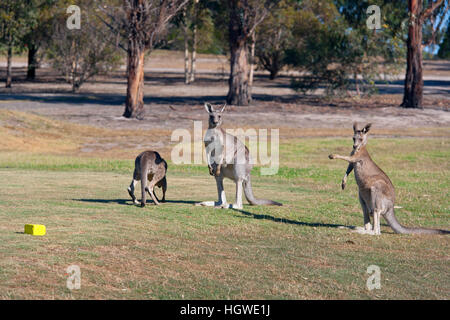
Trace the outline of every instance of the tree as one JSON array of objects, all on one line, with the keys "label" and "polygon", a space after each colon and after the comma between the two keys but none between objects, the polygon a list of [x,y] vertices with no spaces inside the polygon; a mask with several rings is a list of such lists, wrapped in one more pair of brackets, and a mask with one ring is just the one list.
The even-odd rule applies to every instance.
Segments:
[{"label": "tree", "polygon": [[[178,40],[177,38],[181,32],[182,36],[185,65],[185,83],[188,84],[195,81],[196,63],[196,57],[198,49],[204,49],[211,45],[213,41],[212,37],[213,31],[213,23],[211,19],[211,13],[207,6],[208,1],[190,0],[186,6],[183,9],[181,14],[174,18],[175,29],[171,36],[172,42]],[[181,49],[177,44],[171,46],[172,49]]]},{"label": "tree", "polygon": [[13,48],[20,43],[23,36],[27,33],[29,29],[36,25],[36,16],[34,12],[27,9],[28,1],[26,0],[5,0],[0,2],[0,42],[6,46],[7,54],[7,67],[5,87],[10,88],[12,83],[12,62]]},{"label": "tree", "polygon": [[258,59],[258,65],[270,72],[270,79],[273,80],[285,64],[285,52],[289,47],[293,39],[292,34],[292,30],[298,2],[290,0],[282,0],[277,6],[272,9],[266,18],[257,29],[258,39],[256,43],[256,49],[255,54]]},{"label": "tree", "polygon": [[37,20],[35,24],[29,28],[28,32],[23,36],[22,41],[23,46],[27,48],[28,52],[27,75],[27,80],[34,80],[36,75],[36,70],[39,65],[39,60],[38,53],[44,50],[40,50],[44,43],[45,43],[52,37],[52,22],[55,14],[54,10],[57,0],[27,0],[27,10],[32,11],[34,14]]},{"label": "tree", "polygon": [[66,81],[70,83],[72,87],[72,92],[77,92],[85,81],[93,76],[101,73],[105,74],[113,70],[118,67],[121,61],[121,57],[117,52],[117,48],[112,44],[113,40],[113,35],[108,32],[102,32],[103,23],[93,14],[95,8],[92,7],[89,0],[79,0],[78,3],[83,9],[81,12],[81,28],[77,29],[69,30],[66,25],[66,16],[64,3],[60,3],[60,14],[56,16],[52,30],[52,36],[47,48],[46,54],[53,67],[65,75]]},{"label": "tree", "polygon": [[428,47],[431,56],[434,54],[436,46],[441,43],[445,35],[446,29],[444,26],[447,21],[450,21],[448,15],[450,7],[449,2],[444,1],[443,5],[439,6],[431,15],[430,18],[424,21],[423,34],[423,39],[422,48]]},{"label": "tree", "polygon": [[423,108],[423,84],[422,55],[423,27],[425,22],[432,17],[436,10],[440,7],[444,0],[428,1],[428,5],[426,9],[423,9],[423,0],[408,0],[409,20],[407,46],[407,66],[404,87],[404,94],[401,106],[407,108]]},{"label": "tree", "polygon": [[[404,0],[335,0],[336,5],[339,9],[341,15],[344,19],[344,29],[342,33],[350,36],[350,45],[354,48],[359,50],[359,54],[354,57],[350,63],[349,76],[353,73],[353,81],[348,83],[350,87],[354,87],[358,95],[362,92],[366,92],[370,93],[377,90],[374,85],[376,80],[381,80],[385,77],[391,74],[397,74],[403,66],[405,53],[404,42],[406,38],[406,34],[403,21],[407,18],[407,11],[404,7]],[[367,11],[372,5],[376,5],[380,10],[380,19],[378,29],[374,28],[376,26],[368,27],[368,24],[375,22],[371,18],[376,17],[376,11]]]},{"label": "tree", "polygon": [[[194,0],[192,6],[193,15],[192,24],[192,50],[190,62],[190,68],[188,76],[188,83],[192,83],[195,79],[196,59],[198,40],[198,36],[199,12],[199,4],[198,6],[199,0]],[[186,32],[186,37],[188,36]]]},{"label": "tree", "polygon": [[445,34],[444,38],[440,46],[438,53],[438,57],[442,59],[450,59],[450,19],[449,21],[449,25],[447,26],[447,30]]},{"label": "tree", "polygon": [[269,10],[277,1],[240,0],[239,0],[228,0],[229,23],[230,68],[229,89],[226,100],[228,104],[244,106],[248,105],[252,99],[249,84],[249,69],[248,47],[249,41],[256,28],[264,19],[268,15]]},{"label": "tree", "polygon": [[144,60],[146,52],[150,52],[158,42],[160,37],[164,32],[170,20],[189,0],[124,0],[122,5],[118,11],[112,6],[108,6],[101,3],[97,7],[104,12],[105,16],[103,19],[104,23],[116,34],[120,35],[127,43],[120,46],[127,50],[127,91],[125,105],[124,117],[131,118],[143,119],[145,111],[144,110]]},{"label": "tree", "polygon": [[377,3],[382,10],[382,17],[393,15],[393,19],[385,22],[380,30],[373,30],[367,27],[366,21],[368,17],[366,11],[369,6],[368,1],[352,0],[334,0],[322,1],[304,0],[296,14],[292,34],[295,39],[292,46],[286,52],[286,62],[304,73],[292,82],[294,88],[303,92],[323,87],[327,94],[345,93],[350,95],[353,89],[358,96],[362,93],[370,93],[375,90],[374,83],[383,75],[388,75],[397,71],[401,65],[403,55],[403,42],[401,25],[403,12],[396,9],[399,1],[378,0]]}]

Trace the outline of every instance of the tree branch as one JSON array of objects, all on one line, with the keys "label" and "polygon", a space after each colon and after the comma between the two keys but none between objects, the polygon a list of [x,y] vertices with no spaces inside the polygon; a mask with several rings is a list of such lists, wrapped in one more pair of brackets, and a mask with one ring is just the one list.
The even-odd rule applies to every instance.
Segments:
[{"label": "tree branch", "polygon": [[433,13],[444,1],[445,0],[437,0],[436,2],[430,1],[428,8],[421,13],[420,16],[421,21],[425,21],[424,20],[429,18]]}]

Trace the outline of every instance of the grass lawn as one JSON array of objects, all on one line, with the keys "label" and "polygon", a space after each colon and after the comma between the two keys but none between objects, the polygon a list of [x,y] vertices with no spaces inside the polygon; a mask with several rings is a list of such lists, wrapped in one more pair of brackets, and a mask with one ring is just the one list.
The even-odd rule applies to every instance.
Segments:
[{"label": "grass lawn", "polygon": [[[347,154],[351,148],[351,138],[306,138],[281,141],[279,174],[271,177],[259,176],[259,170],[254,169],[253,188],[256,196],[282,202],[284,207],[256,207],[245,205],[243,210],[225,210],[193,206],[194,201],[216,200],[217,194],[214,179],[210,177],[205,166],[177,166],[169,162],[167,203],[157,207],[150,204],[144,208],[133,206],[126,190],[132,176],[133,160],[92,158],[36,153],[0,151],[0,299],[450,299],[449,236],[396,235],[384,224],[381,236],[360,235],[340,226],[362,226],[363,220],[357,196],[357,188],[352,173],[345,191],[340,190],[340,181],[348,164],[338,160],[328,160],[327,155],[332,152]],[[396,188],[397,206],[396,214],[402,225],[449,228],[450,151],[448,138],[374,138],[369,139],[369,150],[373,158],[390,177]],[[66,268],[73,263],[81,267],[81,289],[69,291],[66,286]],[[368,265],[378,265],[381,270],[381,289],[369,291],[366,287]],[[47,228],[47,236],[35,237],[22,233],[26,223],[44,224]],[[227,180],[225,188],[229,202],[234,200],[234,185]]]}]

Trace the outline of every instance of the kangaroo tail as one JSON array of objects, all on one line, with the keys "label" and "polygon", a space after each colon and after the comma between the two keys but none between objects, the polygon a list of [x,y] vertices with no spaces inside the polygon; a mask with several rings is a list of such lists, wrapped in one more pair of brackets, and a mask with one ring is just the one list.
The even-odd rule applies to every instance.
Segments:
[{"label": "kangaroo tail", "polygon": [[394,209],[393,208],[389,211],[388,211],[384,217],[390,226],[396,233],[407,234],[450,234],[450,231],[446,230],[438,229],[424,228],[410,227],[402,226],[396,218],[394,213]]},{"label": "kangaroo tail", "polygon": [[256,199],[253,194],[250,175],[249,174],[248,180],[244,181],[243,183],[243,187],[245,196],[250,204],[253,205],[271,205],[282,206],[282,204],[278,202],[270,200],[264,199]]}]

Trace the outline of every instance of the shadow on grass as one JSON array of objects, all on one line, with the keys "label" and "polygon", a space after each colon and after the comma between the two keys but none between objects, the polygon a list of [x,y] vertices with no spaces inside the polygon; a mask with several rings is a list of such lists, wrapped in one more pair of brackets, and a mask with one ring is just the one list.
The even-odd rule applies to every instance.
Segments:
[{"label": "shadow on grass", "polygon": [[255,219],[262,220],[260,219],[268,220],[281,223],[296,225],[312,227],[339,228],[355,230],[355,226],[349,226],[337,224],[316,223],[300,222],[302,221],[293,220],[282,218],[278,218],[268,215],[256,214],[243,210],[233,209],[233,210],[238,212]]},{"label": "shadow on grass", "polygon": [[[91,203],[101,203],[105,204],[110,203],[114,203],[122,205],[134,205],[131,199],[71,199],[74,201],[86,202]],[[166,201],[161,204],[167,203],[184,204],[194,204],[195,202],[196,201],[175,200],[164,200]],[[148,199],[146,203],[148,205],[153,203],[152,201]]]},{"label": "shadow on grass", "polygon": [[[311,227],[319,227],[334,228],[354,230],[357,228],[354,226],[350,226],[339,224],[317,223],[302,222],[300,221],[282,218],[272,217],[274,216],[263,214],[257,214],[249,212],[244,210],[240,210],[231,208],[231,209],[244,215],[251,218],[259,220],[269,220],[275,222],[295,225]],[[122,205],[134,205],[131,199],[71,199],[74,201],[78,201],[92,203],[114,203]],[[199,201],[181,200],[167,200],[160,205],[164,205],[164,203],[185,204],[195,204]],[[147,205],[152,205],[153,203],[151,200],[147,200]],[[389,227],[387,224],[380,224],[383,226]]]}]

